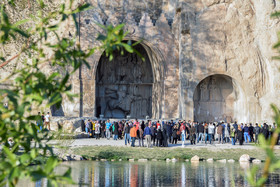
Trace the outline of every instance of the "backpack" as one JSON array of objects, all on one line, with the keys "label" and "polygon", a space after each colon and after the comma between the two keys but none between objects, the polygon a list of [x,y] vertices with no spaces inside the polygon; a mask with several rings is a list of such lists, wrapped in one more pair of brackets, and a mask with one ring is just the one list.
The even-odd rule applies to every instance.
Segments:
[{"label": "backpack", "polygon": [[235,129],[234,127],[231,131],[230,136],[233,137],[235,136]]}]

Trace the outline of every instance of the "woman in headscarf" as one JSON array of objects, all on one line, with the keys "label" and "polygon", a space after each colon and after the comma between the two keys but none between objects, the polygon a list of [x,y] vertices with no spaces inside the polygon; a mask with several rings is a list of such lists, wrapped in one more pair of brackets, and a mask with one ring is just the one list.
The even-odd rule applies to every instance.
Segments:
[{"label": "woman in headscarf", "polygon": [[139,140],[139,147],[142,147],[140,146],[144,147],[144,143],[143,132],[144,132],[142,128],[142,125],[141,125],[138,131],[139,132],[138,136]]},{"label": "woman in headscarf", "polygon": [[238,125],[237,136],[238,142],[239,140],[239,145],[243,145],[244,139],[244,134],[242,129],[240,125]]},{"label": "woman in headscarf", "polygon": [[119,135],[118,128],[118,124],[119,123],[115,122],[113,127],[114,139],[115,140],[119,139],[118,138],[118,133]]},{"label": "woman in headscarf", "polygon": [[190,141],[192,146],[194,144],[195,146],[196,142],[196,129],[194,125],[195,124],[191,124],[190,133]]},{"label": "woman in headscarf", "polygon": [[118,139],[122,139],[123,135],[123,131],[124,127],[123,128],[123,123],[121,120],[118,124]]},{"label": "woman in headscarf", "polygon": [[268,137],[269,139],[269,128],[267,124],[265,122],[262,129],[262,133],[267,141]]},{"label": "woman in headscarf", "polygon": [[179,125],[176,123],[173,128],[172,133],[172,144],[175,144],[173,143],[177,144],[178,136],[178,131],[179,133],[180,135],[180,132],[177,130],[179,130]]},{"label": "woman in headscarf", "polygon": [[167,141],[168,137],[166,129],[164,128],[162,133],[163,135],[163,143],[162,141],[163,147],[168,147],[168,142]]},{"label": "woman in headscarf", "polygon": [[160,147],[161,145],[162,147],[162,139],[163,137],[162,132],[160,126],[158,126],[157,133],[157,139],[156,146]]}]

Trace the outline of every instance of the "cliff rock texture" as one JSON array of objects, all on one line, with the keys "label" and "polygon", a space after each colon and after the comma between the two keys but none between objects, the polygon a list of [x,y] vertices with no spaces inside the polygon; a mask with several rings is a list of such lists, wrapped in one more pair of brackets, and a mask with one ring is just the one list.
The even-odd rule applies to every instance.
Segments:
[{"label": "cliff rock texture", "polygon": [[[77,98],[73,104],[65,100],[61,109],[53,109],[53,114],[77,117],[79,116],[92,117],[101,115],[114,118],[137,117],[143,117],[167,119],[174,118],[192,119],[200,121],[216,121],[225,120],[229,122],[272,122],[270,104],[274,103],[280,106],[280,83],[279,62],[272,57],[277,55],[272,46],[278,41],[277,33],[280,29],[279,19],[271,18],[272,13],[279,9],[279,3],[274,0],[137,0],[122,0],[110,1],[88,0],[95,8],[79,14],[81,27],[79,38],[83,48],[100,45],[96,39],[98,33],[105,32],[94,23],[118,25],[120,23],[125,23],[125,30],[131,32],[125,40],[142,41],[141,45],[146,52],[146,57],[151,65],[143,65],[139,59],[130,55],[118,56],[114,62],[118,68],[99,68],[101,72],[97,73],[99,63],[109,63],[102,55],[102,51],[95,54],[89,59],[91,70],[83,67],[79,77],[79,72],[72,78],[73,92],[81,94],[82,98]],[[62,34],[67,35],[73,31],[74,26],[69,24],[64,27]],[[146,72],[152,72],[152,78],[146,81]],[[106,85],[99,86],[101,82],[96,81],[105,79]],[[8,66],[1,69],[1,76],[7,70]],[[134,64],[133,68],[126,66],[126,62]],[[45,66],[46,71],[54,71]],[[142,115],[137,116],[137,110]],[[136,111],[134,106],[139,106]],[[131,75],[127,75],[130,69]],[[101,74],[105,76],[100,78]]]}]

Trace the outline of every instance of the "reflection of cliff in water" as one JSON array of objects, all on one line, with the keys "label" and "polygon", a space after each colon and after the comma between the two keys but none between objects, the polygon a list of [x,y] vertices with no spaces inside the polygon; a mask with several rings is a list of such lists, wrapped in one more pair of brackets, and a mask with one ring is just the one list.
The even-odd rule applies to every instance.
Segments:
[{"label": "reflection of cliff in water", "polygon": [[125,52],[123,56],[115,52],[113,61],[109,62],[108,58],[103,55],[100,60],[97,70],[96,83],[96,116],[104,115],[104,117],[117,118],[124,118],[129,115],[134,118],[144,118],[147,116],[152,116],[152,95],[153,77],[152,68],[147,54],[144,48],[140,44],[135,48],[142,54],[146,61],[143,61],[138,55]]},{"label": "reflection of cliff in water", "polygon": [[[78,184],[75,186],[136,186],[204,186],[249,186],[248,181],[247,183],[245,173],[249,171],[250,167],[243,167],[238,163],[213,163],[209,164],[204,162],[200,162],[196,164],[192,163],[180,162],[173,163],[159,162],[134,163],[128,162],[105,162],[83,161],[77,162],[65,162],[61,164],[72,167],[72,179]],[[266,185],[271,186],[280,186],[280,173],[279,171],[269,175]],[[46,180],[36,182],[37,186],[45,186]],[[57,170],[60,174],[68,168],[60,166]],[[21,186],[33,186],[26,181],[21,181]],[[256,178],[261,178],[261,168],[257,174]],[[262,169],[264,165],[260,165]],[[72,185],[64,185],[68,187]]]}]

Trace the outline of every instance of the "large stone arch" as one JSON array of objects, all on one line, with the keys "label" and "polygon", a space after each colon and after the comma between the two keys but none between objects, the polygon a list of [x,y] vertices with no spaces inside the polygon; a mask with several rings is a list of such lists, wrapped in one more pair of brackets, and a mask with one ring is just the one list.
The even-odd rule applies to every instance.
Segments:
[{"label": "large stone arch", "polygon": [[[165,63],[164,56],[158,48],[150,42],[142,39],[140,44],[145,50],[148,56],[152,69],[153,74],[152,97],[152,114],[149,118],[161,118],[163,113],[162,108],[163,104],[163,97],[164,89],[163,91],[164,85],[163,87],[164,82],[163,79],[164,75]],[[86,97],[90,97],[91,102],[92,104],[88,106],[84,105],[84,111],[90,111],[88,112],[84,112],[85,116],[89,115],[89,117],[92,110],[94,116],[98,117],[97,114],[97,109],[95,105],[96,101],[96,95],[95,91],[96,87],[96,70],[97,72],[99,62],[102,57],[103,52],[102,51],[95,54],[95,55],[90,58],[92,59],[91,66],[92,66],[90,76],[92,79],[91,83],[93,88],[90,94],[85,94],[88,96],[84,96],[84,100],[90,100]],[[125,38],[125,40],[129,40],[138,41],[141,39],[137,37],[131,37],[129,38]]]},{"label": "large stone arch", "polygon": [[194,120],[201,121],[221,121],[221,120],[229,122],[237,121],[246,122],[248,121],[248,111],[247,98],[243,90],[238,81],[230,76],[223,74],[212,74],[202,79],[196,86],[193,95]]}]

